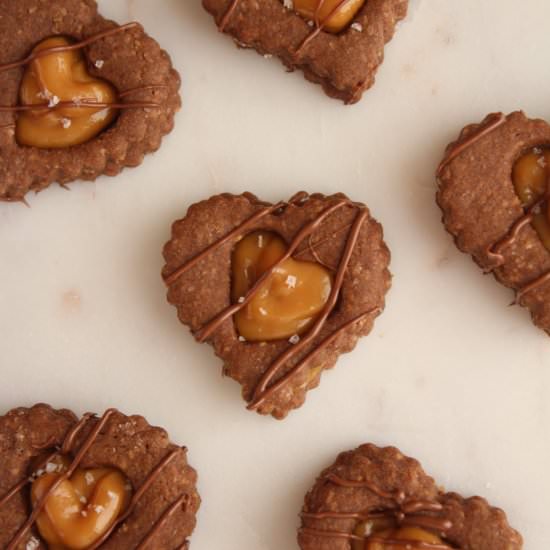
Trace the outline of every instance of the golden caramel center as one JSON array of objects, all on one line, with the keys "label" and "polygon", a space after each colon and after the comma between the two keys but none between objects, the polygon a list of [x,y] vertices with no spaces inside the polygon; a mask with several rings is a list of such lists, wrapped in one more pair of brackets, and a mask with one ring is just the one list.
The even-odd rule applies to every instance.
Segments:
[{"label": "golden caramel center", "polygon": [[319,26],[328,31],[333,33],[337,33],[341,31],[349,25],[359,10],[364,4],[366,0],[294,0],[293,4],[295,11],[308,20],[313,21]]},{"label": "golden caramel center", "polygon": [[[251,301],[234,316],[238,333],[248,341],[266,341],[296,337],[308,329],[327,302],[332,286],[332,276],[328,270],[316,263],[288,258],[279,265],[261,284]],[[283,257],[287,249],[285,242],[276,234],[264,231],[257,231],[243,238],[235,247],[232,258],[232,299],[236,304],[242,299],[258,280],[267,271]]]},{"label": "golden caramel center", "polygon": [[50,492],[43,509],[39,515],[36,523],[41,536],[48,545],[50,550],[83,550],[95,543],[111,528],[119,516],[125,511],[131,497],[131,489],[127,479],[117,470],[108,468],[86,469],[77,469],[70,479],[64,480],[52,491],[51,489],[54,484],[67,469],[69,462],[65,459],[57,459],[46,466],[46,472],[34,481],[31,490],[31,499],[33,507],[46,494]]},{"label": "golden caramel center", "polygon": [[[113,122],[116,117],[116,110],[103,107],[94,108],[79,106],[78,103],[91,102],[107,104],[117,103],[117,94],[115,88],[107,82],[89,75],[84,57],[80,51],[75,50],[51,53],[35,59],[28,65],[22,80],[19,93],[21,106],[38,105],[47,106],[21,112],[17,118],[16,137],[19,144],[43,148],[65,148],[83,143],[93,138]],[[70,45],[71,41],[64,37],[53,37],[45,40],[36,46],[33,52],[56,47],[65,47]],[[72,102],[69,106],[63,105],[64,102]]]},{"label": "golden caramel center", "polygon": [[[388,528],[379,530],[380,524],[376,526],[376,522],[368,521],[361,524],[356,532],[360,536],[365,536],[365,541],[354,541],[353,550],[414,550],[415,546],[409,543],[423,543],[426,545],[433,545],[439,548],[451,548],[437,535],[421,528],[409,526],[394,528]],[[429,546],[419,546],[423,548],[429,548]]]},{"label": "golden caramel center", "polygon": [[[527,208],[548,195],[550,188],[550,148],[535,148],[525,154],[517,160],[513,168],[513,181],[516,192],[521,201],[522,205]],[[550,202],[547,199],[540,212],[536,213],[533,218],[532,223],[540,238],[545,247],[550,251]]]}]

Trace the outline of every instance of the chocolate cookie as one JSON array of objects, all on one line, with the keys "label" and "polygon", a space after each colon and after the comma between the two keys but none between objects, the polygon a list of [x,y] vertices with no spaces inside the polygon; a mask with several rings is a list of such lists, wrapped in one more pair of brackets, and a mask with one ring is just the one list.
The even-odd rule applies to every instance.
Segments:
[{"label": "chocolate cookie", "polygon": [[359,101],[364,91],[373,85],[376,71],[383,59],[385,45],[393,36],[397,22],[406,16],[408,0],[265,0],[203,0],[204,8],[213,15],[220,30],[232,36],[238,46],[255,48],[260,54],[268,56],[277,55],[290,70],[301,69],[307,79],[322,85],[327,95],[340,99],[349,104]]},{"label": "chocolate cookie", "polygon": [[360,337],[370,333],[375,318],[383,311],[385,295],[392,283],[388,268],[390,254],[383,240],[382,227],[371,217],[366,205],[353,202],[342,194],[327,196],[301,192],[289,200],[274,204],[262,202],[249,192],[239,196],[222,194],[191,206],[185,217],[173,224],[171,240],[165,245],[163,277],[168,289],[168,301],[177,307],[179,319],[190,328],[199,342],[209,341],[224,364],[224,373],[240,383],[249,409],[281,419],[304,402],[307,390],[318,386],[322,370],[333,367],[339,355],[352,350]]},{"label": "chocolate cookie", "polygon": [[31,550],[51,548],[73,548],[125,550],[183,549],[188,547],[187,539],[193,531],[200,499],[196,491],[196,472],[187,463],[186,450],[171,443],[164,429],[150,426],[141,416],[126,416],[115,410],[107,410],[101,418],[86,413],[80,420],[69,410],[55,410],[43,403],[30,408],[15,408],[0,419],[0,548],[7,550]]},{"label": "chocolate cookie", "polygon": [[135,23],[120,26],[98,15],[96,0],[0,0],[0,201],[22,201],[29,190],[40,191],[54,182],[65,184],[77,179],[92,180],[103,174],[114,176],[127,166],[137,166],[142,162],[144,155],[159,148],[163,136],[173,129],[174,114],[180,108],[180,77],[172,67],[168,54]]},{"label": "chocolate cookie", "polygon": [[550,126],[545,121],[528,119],[521,111],[506,116],[501,113],[491,114],[480,124],[470,125],[463,129],[457,141],[450,144],[437,173],[439,185],[437,201],[443,212],[443,219],[446,229],[452,234],[459,249],[470,254],[478,265],[486,272],[492,272],[498,281],[515,291],[515,302],[529,309],[535,324],[550,333],[550,229],[547,197],[550,189],[550,151]]},{"label": "chocolate cookie", "polygon": [[457,494],[443,492],[423,470],[419,462],[402,454],[394,447],[380,448],[367,443],[352,451],[341,454],[333,465],[323,471],[313,488],[306,496],[298,539],[301,550],[404,550],[408,549],[443,550],[518,550],[522,548],[522,537],[507,524],[506,516],[502,510],[490,506],[487,501],[479,497],[464,498]]}]

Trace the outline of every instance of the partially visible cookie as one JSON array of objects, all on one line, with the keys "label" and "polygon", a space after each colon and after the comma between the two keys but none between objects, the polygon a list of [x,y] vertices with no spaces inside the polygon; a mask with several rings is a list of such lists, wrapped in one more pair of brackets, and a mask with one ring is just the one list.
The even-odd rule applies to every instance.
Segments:
[{"label": "partially visible cookie", "polygon": [[47,405],[40,404],[33,407],[15,409],[0,418],[0,547],[6,550],[31,550],[53,548],[77,548],[115,550],[162,550],[187,548],[188,540],[195,526],[195,517],[200,501],[196,488],[196,471],[187,464],[186,449],[172,444],[163,428],[152,427],[141,416],[127,416],[113,409],[106,411],[101,418],[88,414],[79,419],[69,410],[55,410]]},{"label": "partially visible cookie", "polygon": [[204,8],[213,15],[220,30],[229,34],[240,47],[253,48],[265,56],[277,56],[291,70],[300,69],[308,80],[321,84],[327,95],[351,104],[359,101],[364,91],[373,86],[376,71],[384,59],[384,46],[393,36],[397,22],[406,16],[408,0],[300,0],[262,0],[203,0]]},{"label": "partially visible cookie", "polygon": [[515,112],[507,116],[501,113],[492,114],[479,124],[470,125],[463,129],[457,140],[449,145],[437,174],[438,184],[437,201],[442,210],[445,227],[454,238],[459,249],[471,255],[477,264],[486,272],[492,272],[498,281],[514,290],[517,303],[530,309],[534,324],[550,333],[550,215],[548,197],[550,190],[550,126],[543,120],[529,119],[521,112]]},{"label": "partially visible cookie", "polygon": [[78,179],[93,180],[103,174],[114,176],[125,167],[140,165],[145,155],[159,148],[162,137],[173,129],[175,114],[181,103],[179,95],[180,77],[173,68],[168,54],[136,23],[120,26],[98,14],[96,0],[0,0],[0,201],[21,201],[29,191],[40,191],[54,182],[65,184]]},{"label": "partially visible cookie", "polygon": [[383,309],[391,278],[388,268],[390,253],[383,240],[382,226],[374,220],[366,206],[352,201],[342,194],[328,196],[301,192],[290,199],[274,204],[262,201],[250,193],[239,195],[221,194],[191,206],[184,218],[173,223],[171,240],[165,245],[163,277],[168,289],[168,301],[177,308],[179,319],[191,329],[198,341],[208,341],[224,363],[224,373],[239,382],[249,409],[281,419],[304,402],[307,391],[318,385],[323,370],[333,367],[339,355],[352,350],[359,338],[369,333],[375,319]]},{"label": "partially visible cookie", "polygon": [[424,471],[417,460],[407,457],[394,447],[380,448],[370,443],[338,456],[335,463],[322,472],[311,491],[306,495],[298,540],[301,550],[401,550],[421,548],[427,550],[520,550],[523,544],[521,535],[510,527],[503,511],[493,507],[480,497],[463,498],[456,493],[444,493]]}]

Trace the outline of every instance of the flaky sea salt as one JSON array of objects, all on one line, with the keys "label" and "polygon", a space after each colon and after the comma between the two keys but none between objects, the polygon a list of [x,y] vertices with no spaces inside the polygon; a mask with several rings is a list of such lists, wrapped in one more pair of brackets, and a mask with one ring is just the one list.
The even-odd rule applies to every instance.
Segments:
[{"label": "flaky sea salt", "polygon": [[285,283],[286,284],[288,288],[295,288],[296,286],[297,280],[296,276],[290,275],[288,275],[286,280]]},{"label": "flaky sea salt", "polygon": [[48,107],[51,108],[53,108],[54,107],[60,103],[60,99],[58,96],[54,95],[49,99]]},{"label": "flaky sea salt", "polygon": [[296,345],[300,340],[300,336],[296,334],[291,337],[290,336],[289,342],[294,345]]},{"label": "flaky sea salt", "polygon": [[101,59],[97,59],[94,64],[96,68],[101,69],[104,65],[105,61]]},{"label": "flaky sea salt", "polygon": [[33,535],[28,541],[26,545],[26,550],[35,550],[40,547],[40,543]]},{"label": "flaky sea salt", "polygon": [[283,4],[286,9],[292,10],[294,7],[293,0],[283,0]]},{"label": "flaky sea salt", "polygon": [[363,31],[363,27],[360,23],[356,22],[354,22],[351,26],[352,29],[358,32],[362,32]]},{"label": "flaky sea salt", "polygon": [[61,121],[62,127],[65,129],[71,128],[72,122],[70,119],[66,118],[62,118]]},{"label": "flaky sea salt", "polygon": [[90,472],[86,472],[85,475],[85,480],[87,484],[88,485],[89,485],[93,484],[94,480],[94,476]]}]

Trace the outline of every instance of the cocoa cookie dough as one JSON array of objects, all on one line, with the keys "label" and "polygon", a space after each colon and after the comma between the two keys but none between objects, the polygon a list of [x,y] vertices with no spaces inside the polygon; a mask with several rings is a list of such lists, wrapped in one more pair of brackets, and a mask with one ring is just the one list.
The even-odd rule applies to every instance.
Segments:
[{"label": "cocoa cookie dough", "polygon": [[380,448],[371,444],[365,444],[354,450],[340,454],[334,464],[323,471],[310,492],[306,496],[298,538],[301,550],[395,550],[420,549],[427,550],[517,550],[522,549],[522,537],[508,525],[506,516],[502,510],[490,506],[487,501],[479,497],[464,498],[457,494],[443,492],[424,471],[417,460],[407,457],[394,447]]},{"label": "cocoa cookie dough", "polygon": [[[121,26],[100,16],[95,0],[0,0],[0,201],[22,201],[29,191],[41,191],[55,181],[62,185],[78,179],[93,180],[103,174],[114,176],[127,166],[139,166],[145,154],[158,150],[163,136],[173,129],[174,116],[180,105],[180,77],[172,67],[168,54],[136,22]],[[64,57],[63,63],[56,63],[56,57]]]},{"label": "cocoa cookie dough", "polygon": [[59,548],[73,548],[125,550],[153,550],[184,549],[193,530],[200,499],[195,487],[197,474],[187,463],[186,449],[173,444],[163,429],[150,426],[143,417],[125,415],[115,410],[108,410],[100,418],[88,413],[79,419],[69,410],[55,410],[48,405],[40,404],[29,408],[16,408],[0,418],[0,548],[7,550],[29,550]]},{"label": "cocoa cookie dough", "polygon": [[[374,84],[375,74],[383,59],[385,45],[393,36],[397,22],[405,17],[409,0],[368,0],[364,1],[336,0],[264,0],[259,3],[255,0],[203,0],[204,8],[213,15],[220,30],[229,34],[240,47],[254,48],[261,54],[267,56],[276,55],[291,70],[300,69],[307,79],[322,85],[327,95],[340,99],[349,104],[359,101],[364,91]],[[336,28],[331,27],[336,19]]]},{"label": "cocoa cookie dough", "polygon": [[472,255],[473,259],[484,271],[493,273],[497,280],[515,292],[515,302],[529,309],[535,325],[550,333],[550,249],[547,194],[550,188],[550,171],[547,164],[550,156],[546,151],[550,143],[550,126],[545,121],[529,119],[520,111],[507,115],[500,113],[491,114],[482,123],[470,125],[463,129],[457,141],[450,144],[437,173],[439,185],[437,201],[443,212],[443,222],[460,250]]},{"label": "cocoa cookie dough", "polygon": [[304,402],[306,392],[319,384],[322,371],[334,366],[339,355],[352,350],[359,338],[370,333],[375,318],[383,311],[385,296],[392,282],[388,267],[391,255],[383,240],[382,226],[371,217],[366,205],[353,202],[342,194],[327,196],[300,192],[290,199],[273,204],[261,201],[249,192],[241,195],[222,194],[191,206],[185,217],[172,225],[172,238],[164,248],[165,265],[162,274],[168,289],[168,301],[177,308],[179,319],[189,327],[199,342],[209,342],[224,363],[223,372],[240,383],[249,409],[281,419]]}]

